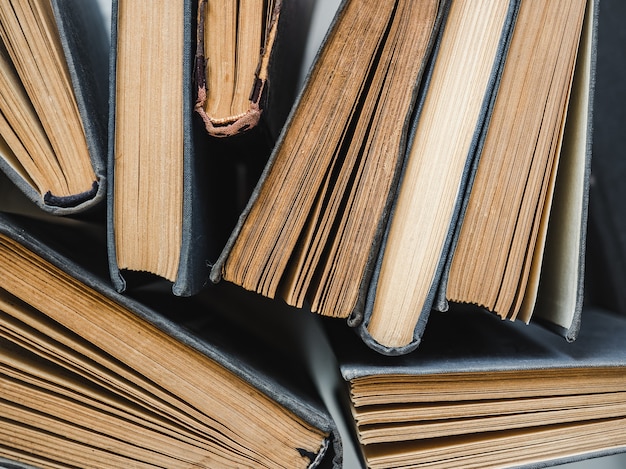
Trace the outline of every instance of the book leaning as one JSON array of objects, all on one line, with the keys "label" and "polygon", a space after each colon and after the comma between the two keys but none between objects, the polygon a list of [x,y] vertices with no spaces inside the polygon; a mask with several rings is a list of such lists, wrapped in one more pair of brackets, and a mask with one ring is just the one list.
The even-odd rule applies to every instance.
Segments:
[{"label": "book leaning", "polygon": [[[212,272],[213,281],[223,280],[323,315],[346,319],[370,346],[392,356],[416,349],[432,309],[446,310],[448,303],[471,303],[510,319],[541,318],[569,340],[576,338],[581,308],[589,173],[597,14],[596,2],[583,0],[562,5],[515,0],[481,3],[459,1],[403,4],[382,14],[380,3],[360,9],[345,1],[340,8],[306,84],[259,183]],[[354,62],[346,39],[356,33],[365,17],[372,23]],[[421,64],[410,70],[398,64]],[[408,55],[394,63],[395,53]]]}]

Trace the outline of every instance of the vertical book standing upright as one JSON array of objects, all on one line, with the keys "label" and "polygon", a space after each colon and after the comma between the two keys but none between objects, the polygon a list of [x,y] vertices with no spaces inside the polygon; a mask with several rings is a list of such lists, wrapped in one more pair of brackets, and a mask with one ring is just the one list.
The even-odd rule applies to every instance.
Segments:
[{"label": "vertical book standing upright", "polygon": [[[196,100],[194,108],[202,118],[207,132],[214,137],[231,137],[253,131],[263,134],[272,141],[276,139],[292,106],[299,82],[301,62],[314,2],[310,0],[256,0],[244,2],[232,1],[219,2],[200,0],[198,10],[195,67]],[[254,153],[254,149],[249,147],[248,152]]]},{"label": "vertical book standing upright", "polygon": [[[104,234],[100,228],[88,227],[83,233],[80,223],[69,220],[57,225],[2,214],[0,218],[0,368],[1,406],[0,456],[38,467],[269,467],[315,467],[325,461],[338,466],[341,462],[341,446],[334,424],[320,403],[306,387],[299,387],[298,372],[288,372],[287,359],[278,360],[260,340],[228,323],[218,303],[193,303],[188,299],[175,298],[166,290],[149,292],[150,302],[159,306],[157,310],[114,292],[100,276],[107,271],[104,257],[93,253],[97,246],[103,247]],[[72,255],[91,266],[90,271],[72,260]]]},{"label": "vertical book standing upright", "polygon": [[344,385],[339,398],[348,408],[349,422],[368,467],[490,468],[495,467],[543,467],[626,451],[626,317],[596,308],[585,309],[583,327],[576,342],[569,344],[556,335],[534,324],[510,323],[486,312],[466,311],[454,306],[447,314],[432,316],[419,350],[401,357],[387,357],[367,349],[350,334],[336,327],[328,332],[342,373],[336,379]]},{"label": "vertical book standing upright", "polygon": [[123,291],[127,285],[121,271],[146,271],[170,280],[176,295],[189,295],[200,290],[204,283],[209,244],[201,178],[204,167],[193,129],[191,80],[194,12],[192,0],[159,1],[148,4],[122,0],[112,3],[112,18],[110,84],[108,221],[110,233],[109,242],[111,277],[116,289]]}]

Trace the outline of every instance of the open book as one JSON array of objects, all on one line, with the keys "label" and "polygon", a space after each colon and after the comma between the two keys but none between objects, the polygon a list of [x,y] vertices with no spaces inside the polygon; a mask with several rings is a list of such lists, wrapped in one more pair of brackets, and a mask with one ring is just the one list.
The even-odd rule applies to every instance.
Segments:
[{"label": "open book", "polygon": [[0,169],[34,202],[44,210],[61,215],[83,211],[96,205],[105,198],[106,186],[105,162],[106,158],[107,76],[109,42],[103,19],[96,0],[76,2],[65,0],[38,0],[26,3],[8,0],[0,4]]},{"label": "open book", "polygon": [[[100,276],[106,272],[102,229],[69,220],[55,225],[16,216],[0,215],[0,358],[2,398],[2,415],[0,456],[38,467],[245,467],[315,467],[325,459],[339,466],[341,459],[340,445],[332,420],[306,385],[306,379],[288,367],[287,359],[278,360],[259,338],[252,337],[225,320],[227,300],[220,302],[217,292],[207,301],[193,302],[173,297],[169,291],[150,291],[141,302],[115,293]],[[89,270],[72,261],[74,256],[94,268]]]},{"label": "open book", "polygon": [[[588,186],[594,39],[597,10],[593,1],[533,3],[527,0],[505,0],[483,3],[459,0],[452,2],[401,2],[393,8],[376,3],[343,2],[303,91],[259,184],[211,275],[214,281],[222,279],[323,315],[348,319],[369,345],[386,354],[403,354],[417,347],[431,308],[446,309],[448,302],[474,303],[507,318],[529,321],[532,315],[547,311],[546,319],[571,341],[577,334],[581,302]],[[357,47],[350,42],[357,32],[361,40]]]}]

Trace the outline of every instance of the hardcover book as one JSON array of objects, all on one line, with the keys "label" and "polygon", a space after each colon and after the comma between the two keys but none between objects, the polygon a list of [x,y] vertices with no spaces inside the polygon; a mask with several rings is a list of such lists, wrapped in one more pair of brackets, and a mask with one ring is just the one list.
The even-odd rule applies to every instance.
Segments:
[{"label": "hardcover book", "polygon": [[[102,276],[107,271],[103,251],[104,231],[98,226],[65,219],[57,225],[5,214],[0,216],[0,358],[2,394],[0,436],[0,457],[38,467],[245,467],[315,467],[321,464],[341,466],[341,445],[334,424],[307,382],[308,378],[289,366],[289,358],[273,355],[262,339],[233,326],[226,317],[233,303],[219,300],[218,292],[203,301],[173,297],[169,291],[156,287],[145,292],[142,302],[120,295],[107,285]],[[88,269],[74,259],[92,266]]]},{"label": "hardcover book", "polygon": [[626,350],[623,345],[626,334],[626,319],[621,315],[593,307],[585,308],[580,337],[572,344],[534,324],[510,323],[483,311],[468,310],[459,305],[453,307],[446,313],[433,313],[418,350],[400,357],[387,357],[369,350],[344,328],[328,327],[329,337],[340,367],[343,390],[337,398],[347,410],[347,423],[352,429],[367,467],[481,467],[543,467],[626,451]]},{"label": "hardcover book", "polygon": [[96,0],[39,0],[27,3],[7,0],[0,5],[0,100],[0,169],[41,209],[59,215],[81,212],[99,204],[106,196],[106,136],[108,83],[107,78],[109,43],[104,21]]},{"label": "hardcover book", "polygon": [[[146,272],[171,281],[173,295],[188,296],[196,294],[208,283],[209,265],[215,260],[243,205],[238,199],[246,199],[252,189],[248,180],[257,177],[268,156],[271,144],[294,98],[301,53],[304,47],[310,8],[309,1],[260,2],[261,11],[252,7],[259,2],[210,3],[181,0],[151,2],[148,9],[145,4],[126,0],[116,0],[112,6],[112,36],[109,138],[109,174],[108,210],[110,266],[112,280],[117,291],[125,291],[127,276],[132,272]],[[246,54],[255,56],[255,63],[261,60],[260,79],[255,79],[256,64],[249,76],[236,78],[236,86],[247,88],[246,92],[230,90],[220,79],[234,71],[215,71],[217,58],[223,66],[234,58],[243,60]],[[246,97],[232,112],[237,118],[209,118],[196,101],[198,91],[211,102],[233,101],[232,93]],[[259,23],[246,34],[258,42],[264,36],[266,41],[256,47],[240,45],[247,54],[221,47],[215,36],[226,42],[229,37],[245,30],[250,22]],[[206,121],[221,131],[238,134],[240,129],[256,127],[245,134],[226,139],[210,139],[205,130]],[[222,26],[215,28],[209,24],[216,12],[228,16],[230,10],[232,19],[215,20]],[[259,86],[259,94],[251,106],[247,94]],[[237,22],[237,4],[242,8],[239,13],[248,19]]]},{"label": "hardcover book", "polygon": [[152,2],[149,8],[141,3],[121,0],[112,2],[111,37],[108,175],[110,181],[108,191],[109,258],[112,282],[118,291],[125,291],[126,285],[123,271],[141,271],[153,273],[172,282],[172,290],[175,295],[187,296],[198,292],[205,284],[210,245],[208,213],[203,202],[206,192],[200,180],[205,176],[206,158],[202,153],[192,117],[192,51],[195,13],[193,0],[184,0]]},{"label": "hardcover book", "polygon": [[314,2],[310,0],[259,0],[244,2],[229,1],[216,3],[205,0],[199,0],[197,30],[197,43],[195,61],[196,110],[202,118],[208,133],[215,137],[231,137],[262,126],[256,132],[274,141],[278,135],[292,106],[299,83],[301,62]]}]

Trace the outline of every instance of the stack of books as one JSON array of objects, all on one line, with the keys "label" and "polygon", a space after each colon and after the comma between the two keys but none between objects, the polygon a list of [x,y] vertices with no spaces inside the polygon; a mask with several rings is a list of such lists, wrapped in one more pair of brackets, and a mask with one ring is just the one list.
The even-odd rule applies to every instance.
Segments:
[{"label": "stack of books", "polygon": [[611,273],[606,285],[620,279],[609,255],[598,254],[614,232],[595,219],[623,221],[617,203],[588,202],[594,186],[591,153],[599,10],[598,0],[394,0],[344,0],[337,9],[310,67],[302,65],[314,9],[314,0],[157,0],[148,4],[126,0],[104,1],[110,31],[98,0],[8,0],[0,5],[0,338],[0,467],[181,467],[343,467],[343,449],[355,440],[360,464],[369,467],[540,467],[626,451],[626,315],[594,284],[585,291],[585,270]]}]

